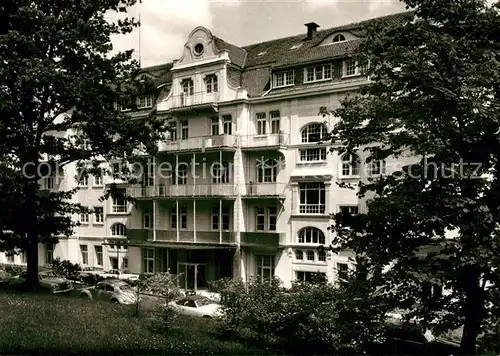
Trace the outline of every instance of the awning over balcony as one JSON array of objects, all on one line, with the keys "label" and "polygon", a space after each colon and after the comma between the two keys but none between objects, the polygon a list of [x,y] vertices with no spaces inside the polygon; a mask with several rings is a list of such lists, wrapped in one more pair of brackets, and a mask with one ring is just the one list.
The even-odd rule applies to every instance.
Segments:
[{"label": "awning over balcony", "polygon": [[317,168],[306,167],[302,168],[298,168],[294,169],[290,175],[291,180],[308,179],[331,179],[333,176],[333,170],[324,168]]}]

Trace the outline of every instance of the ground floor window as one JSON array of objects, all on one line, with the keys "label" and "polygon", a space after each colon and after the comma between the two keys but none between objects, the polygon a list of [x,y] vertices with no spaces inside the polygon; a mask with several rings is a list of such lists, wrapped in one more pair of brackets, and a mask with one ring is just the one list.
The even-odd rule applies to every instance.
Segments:
[{"label": "ground floor window", "polygon": [[337,263],[336,266],[337,272],[337,276],[339,280],[346,280],[348,277],[348,264],[344,263]]},{"label": "ground floor window", "polygon": [[274,268],[275,270],[274,261],[274,256],[272,255],[256,255],[256,260],[257,276],[261,279],[271,279],[274,275]]},{"label": "ground floor window", "polygon": [[143,269],[144,273],[154,273],[154,257],[155,253],[153,248],[146,248],[143,250],[144,260]]},{"label": "ground floor window", "polygon": [[103,266],[103,250],[102,246],[95,246],[94,249],[95,249],[95,253],[96,265],[99,266]]},{"label": "ground floor window", "polygon": [[312,284],[323,283],[327,281],[326,273],[320,272],[318,272],[300,271],[296,271],[296,280],[301,282],[314,283]]},{"label": "ground floor window", "polygon": [[46,245],[46,264],[51,264],[53,263],[54,255],[54,246],[52,245]]}]

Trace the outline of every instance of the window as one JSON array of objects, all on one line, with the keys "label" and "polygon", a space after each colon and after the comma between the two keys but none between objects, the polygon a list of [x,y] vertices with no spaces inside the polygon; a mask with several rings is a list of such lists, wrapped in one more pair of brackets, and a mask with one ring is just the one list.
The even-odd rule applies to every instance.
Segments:
[{"label": "window", "polygon": [[279,72],[274,74],[273,77],[273,88],[277,88],[294,85],[294,72],[292,71],[286,71],[284,72]]},{"label": "window", "polygon": [[324,245],[326,241],[325,242],[325,237],[324,233],[320,230],[314,227],[307,227],[300,230],[300,231],[298,235],[298,243],[309,244],[317,244]]},{"label": "window", "polygon": [[295,252],[295,256],[296,260],[302,260],[304,259],[304,255],[302,250],[296,250]]},{"label": "window", "polygon": [[137,109],[150,108],[153,106],[153,96],[151,95],[139,95],[136,100]]},{"label": "window", "polygon": [[300,201],[299,210],[300,214],[325,214],[325,183],[299,183],[299,189]]},{"label": "window", "polygon": [[300,150],[300,161],[306,162],[321,161],[325,161],[327,152],[326,151],[326,147],[322,147],[320,148],[316,148],[306,149]]},{"label": "window", "polygon": [[127,202],[125,198],[126,197],[120,196],[116,196],[118,197],[114,197],[112,203],[112,212],[115,213],[125,213],[127,210]]},{"label": "window", "polygon": [[358,206],[342,206],[340,207],[340,211],[342,214],[346,214],[355,215],[359,213],[359,209]]},{"label": "window", "polygon": [[256,207],[256,231],[276,231],[277,221],[277,211],[276,207],[271,207],[266,209],[265,207]]},{"label": "window", "polygon": [[46,264],[52,264],[54,257],[54,246],[50,244],[48,245],[46,245]]},{"label": "window", "polygon": [[144,208],[143,211],[143,228],[146,229],[151,229],[152,227],[152,213],[150,208]]},{"label": "window", "polygon": [[46,178],[46,185],[48,190],[50,190],[54,189],[55,186],[54,181],[54,177],[52,176],[50,176]]},{"label": "window", "polygon": [[185,140],[188,139],[188,122],[186,119],[185,121],[181,121],[181,140]]},{"label": "window", "polygon": [[124,269],[128,269],[128,258],[123,258],[122,261],[122,268]]},{"label": "window", "polygon": [[318,251],[318,261],[325,262],[326,262],[326,252],[322,250],[320,251]]},{"label": "window", "polygon": [[104,211],[103,207],[94,207],[95,223],[100,223],[98,224],[104,223]]},{"label": "window", "polygon": [[205,78],[206,88],[207,93],[218,92],[218,79],[216,75],[210,75]]},{"label": "window", "polygon": [[222,132],[226,135],[232,135],[232,116],[230,115],[223,115],[223,128],[224,132]]},{"label": "window", "polygon": [[212,183],[215,184],[225,184],[229,183],[230,173],[230,167],[229,162],[215,162],[212,166]]},{"label": "window", "polygon": [[211,135],[215,136],[218,135],[219,135],[219,118],[217,117],[212,117],[211,120]]},{"label": "window", "polygon": [[173,121],[172,121],[168,130],[169,135],[169,139],[172,141],[176,141],[177,139],[177,122]]},{"label": "window", "polygon": [[337,275],[338,279],[342,280],[346,280],[348,277],[348,265],[345,263],[337,263],[336,265]]},{"label": "window", "polygon": [[359,166],[360,164],[358,156],[353,154],[345,154],[342,158],[342,176],[359,176]]},{"label": "window", "polygon": [[80,245],[81,259],[83,265],[88,265],[88,246],[86,245]]},{"label": "window", "polygon": [[[88,211],[83,211],[85,212],[81,212],[80,217],[80,223],[87,224],[89,223],[89,215]],[[87,209],[86,207],[85,209]]]},{"label": "window", "polygon": [[301,132],[301,142],[304,143],[314,143],[321,142],[327,135],[327,129],[325,125],[324,124],[316,123],[312,123],[303,128]]},{"label": "window", "polygon": [[103,250],[102,246],[96,246],[94,247],[95,251],[96,265],[98,266],[102,266],[103,264]]},{"label": "window", "polygon": [[310,250],[309,249],[306,253],[307,260],[310,261],[314,261],[315,259],[315,255],[314,251]]},{"label": "window", "polygon": [[270,114],[270,118],[271,134],[278,134],[280,131],[280,111],[271,111]]},{"label": "window", "polygon": [[192,79],[189,78],[187,79],[182,80],[181,84],[182,86],[182,91],[184,95],[193,95],[194,93],[194,84]]},{"label": "window", "polygon": [[266,130],[266,113],[258,113],[256,114],[257,126],[257,134],[260,135],[265,135],[267,131]]},{"label": "window", "polygon": [[326,273],[318,272],[300,271],[296,271],[296,280],[303,282],[314,284],[321,283],[325,283],[327,279],[326,278]]},{"label": "window", "polygon": [[[187,207],[179,207],[180,214],[179,217],[180,229],[186,229],[187,227]],[[177,210],[175,206],[171,211],[171,226],[172,230],[177,228],[177,223],[178,219],[177,214]]]},{"label": "window", "polygon": [[177,166],[176,172],[174,172],[174,177],[175,177],[174,181],[175,183],[173,184],[183,185],[187,184],[188,171],[188,167],[185,165],[181,166]]},{"label": "window", "polygon": [[[89,185],[89,180],[88,176],[82,176],[80,181],[79,184],[81,186],[85,187]],[[52,185],[53,187],[53,182]]]},{"label": "window", "polygon": [[271,280],[271,279],[274,275],[274,256],[270,255],[256,255],[256,257],[257,276],[263,280],[267,279]]},{"label": "window", "polygon": [[369,170],[368,174],[371,176],[376,176],[385,174],[386,170],[386,164],[385,160],[372,160],[369,164]]},{"label": "window", "polygon": [[259,160],[258,158],[257,163],[257,179],[259,183],[267,183],[276,182],[279,170],[278,170],[280,163],[277,159],[265,159]]},{"label": "window", "polygon": [[[230,226],[230,213],[229,208],[225,207],[223,207],[222,212],[222,230],[229,230]],[[219,221],[220,217],[219,212],[219,207],[215,207],[213,208],[212,209],[212,229],[215,230],[219,230]]]},{"label": "window", "polygon": [[113,225],[112,224],[111,231],[112,236],[125,236],[127,235],[127,231],[126,226],[120,223],[117,223]]},{"label": "window", "polygon": [[305,83],[309,83],[314,82],[327,80],[332,79],[332,71],[331,64],[325,64],[327,65],[323,65],[312,67],[306,68],[305,71]]},{"label": "window", "polygon": [[345,36],[341,34],[337,34],[339,35],[335,35],[332,42],[334,43],[341,42],[342,42],[346,40]]},{"label": "window", "polygon": [[362,74],[362,69],[359,65],[358,61],[357,61],[353,59],[348,59],[343,61],[343,76],[345,77],[354,76],[358,76]]},{"label": "window", "polygon": [[98,176],[94,176],[94,181],[93,185],[96,186],[102,186],[103,184],[103,179],[102,175],[96,175]]},{"label": "window", "polygon": [[8,263],[13,263],[15,262],[15,258],[13,253],[6,253],[6,259]]},{"label": "window", "polygon": [[143,270],[144,273],[154,273],[154,258],[155,252],[153,248],[147,248],[143,249],[143,255],[144,259]]}]

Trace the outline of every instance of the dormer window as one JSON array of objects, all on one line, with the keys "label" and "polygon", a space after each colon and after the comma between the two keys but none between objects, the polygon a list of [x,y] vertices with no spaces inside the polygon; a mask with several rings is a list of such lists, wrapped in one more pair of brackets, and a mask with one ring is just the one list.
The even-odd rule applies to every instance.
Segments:
[{"label": "dormer window", "polygon": [[336,35],[335,35],[332,42],[335,43],[346,41],[346,39],[344,35],[340,34]]},{"label": "dormer window", "polygon": [[136,104],[138,109],[151,108],[153,105],[153,95],[141,95],[136,98]]},{"label": "dormer window", "polygon": [[216,75],[209,75],[205,77],[206,91],[208,93],[213,93],[218,92],[218,79]]},{"label": "dormer window", "polygon": [[193,95],[194,93],[194,84],[192,79],[190,78],[182,80],[181,84],[182,86],[182,91],[184,94],[185,95]]},{"label": "dormer window", "polygon": [[283,87],[290,86],[294,85],[294,74],[293,70],[289,70],[291,71],[286,71],[274,73],[273,78],[273,88],[278,88]]},{"label": "dormer window", "polygon": [[326,65],[322,65],[311,67],[305,68],[305,72],[304,81],[306,83],[310,83],[322,81],[331,80],[332,78],[332,68],[331,64],[324,64]]}]

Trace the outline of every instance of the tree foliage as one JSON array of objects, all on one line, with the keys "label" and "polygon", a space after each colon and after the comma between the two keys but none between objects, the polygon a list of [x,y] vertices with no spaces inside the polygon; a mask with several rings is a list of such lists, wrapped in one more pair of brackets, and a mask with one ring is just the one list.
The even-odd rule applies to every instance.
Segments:
[{"label": "tree foliage", "polygon": [[[90,174],[101,174],[98,168],[101,162],[113,159],[124,161],[130,160],[136,148],[144,146],[150,154],[154,154],[163,123],[156,118],[154,110],[146,117],[139,120],[126,115],[116,104],[124,104],[134,109],[134,102],[125,99],[139,93],[153,93],[152,81],[138,78],[139,66],[132,58],[132,50],[112,54],[111,36],[130,33],[139,23],[135,20],[126,16],[127,9],[135,4],[137,0],[97,0],[89,1],[67,0],[54,1],[44,0],[5,0],[0,3],[0,245],[1,250],[19,248],[27,251],[29,281],[36,284],[36,271],[38,259],[37,243],[56,243],[58,236],[70,236],[76,223],[70,217],[82,211],[83,207],[70,201],[76,190],[52,192],[40,191],[40,178],[53,176],[56,180],[68,163],[76,162],[79,168],[80,178]],[[104,198],[117,192],[111,188]],[[108,20],[116,14],[118,21]],[[49,164],[39,164],[47,159]],[[114,171],[115,176],[122,171]]]},{"label": "tree foliage", "polygon": [[[372,82],[357,93],[346,98],[339,109],[331,111],[324,107],[319,112],[340,118],[331,136],[337,152],[360,152],[366,166],[375,160],[386,160],[388,173],[383,177],[366,177],[360,184],[360,196],[367,201],[367,211],[355,216],[335,215],[334,229],[336,233],[333,243],[336,248],[349,249],[364,258],[364,265],[377,279],[380,289],[386,291],[393,307],[406,309],[408,318],[415,318],[439,332],[463,325],[462,350],[464,354],[474,354],[481,335],[498,330],[500,317],[498,309],[500,238],[499,228],[500,210],[500,118],[498,110],[500,95],[500,18],[498,5],[490,6],[480,0],[455,1],[405,0],[406,5],[414,11],[408,13],[408,21],[397,25],[380,21],[367,28],[367,35],[356,58],[360,65],[370,64],[367,74]],[[451,293],[431,298],[426,291],[431,285],[444,287]],[[456,236],[451,243],[449,236]]]}]

